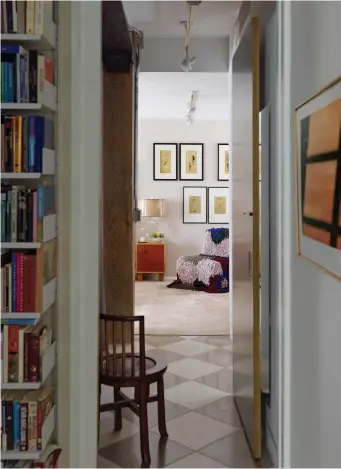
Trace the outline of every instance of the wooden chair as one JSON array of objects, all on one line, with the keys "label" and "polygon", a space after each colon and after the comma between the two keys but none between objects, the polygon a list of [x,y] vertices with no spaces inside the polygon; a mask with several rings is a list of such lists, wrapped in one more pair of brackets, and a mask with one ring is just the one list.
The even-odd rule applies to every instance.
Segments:
[{"label": "wooden chair", "polygon": [[[145,339],[144,316],[124,317],[104,314],[100,314],[99,337],[99,421],[101,412],[114,411],[114,431],[120,431],[122,427],[122,408],[127,407],[140,418],[140,436],[141,454],[143,466],[149,466],[151,462],[149,447],[148,406],[149,402],[158,402],[158,426],[161,437],[167,438],[163,376],[168,366],[159,364],[152,358],[145,356]],[[105,404],[100,403],[101,384],[113,387],[114,402]],[[129,398],[120,389],[125,387],[133,387],[135,391],[134,399]],[[149,388],[152,383],[157,383],[157,395],[149,396]],[[138,323],[138,331],[139,347],[135,347],[135,327]]]}]

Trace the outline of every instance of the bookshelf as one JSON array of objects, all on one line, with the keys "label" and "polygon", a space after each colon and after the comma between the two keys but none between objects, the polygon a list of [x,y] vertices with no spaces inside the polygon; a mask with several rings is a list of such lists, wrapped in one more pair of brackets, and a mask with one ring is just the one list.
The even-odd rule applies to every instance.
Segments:
[{"label": "bookshelf", "polygon": [[[1,233],[1,285],[3,299],[1,305],[1,349],[2,427],[2,446],[1,459],[10,467],[9,461],[32,461],[32,468],[54,437],[57,411],[52,390],[57,362],[57,344],[55,335],[57,287],[56,257],[57,235],[57,217],[54,191],[57,160],[57,153],[55,149],[57,112],[57,84],[56,65],[57,27],[55,22],[54,1],[27,1],[1,2],[1,14],[4,19],[1,25],[2,62],[1,67],[1,123],[1,178],[2,182],[1,221],[6,227]],[[21,448],[23,408],[27,402],[34,407],[27,407],[26,447]],[[41,410],[40,398],[49,394],[49,411]],[[34,11],[30,25],[28,18],[28,8]],[[47,195],[52,187],[54,196]],[[36,342],[39,346],[33,351]]]}]

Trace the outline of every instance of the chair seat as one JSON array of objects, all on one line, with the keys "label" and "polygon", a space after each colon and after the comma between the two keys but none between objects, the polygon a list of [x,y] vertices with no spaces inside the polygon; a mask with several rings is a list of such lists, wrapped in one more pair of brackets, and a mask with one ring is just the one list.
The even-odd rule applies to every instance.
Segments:
[{"label": "chair seat", "polygon": [[[123,358],[123,354],[110,354],[109,357],[108,367],[105,359],[103,360],[102,371],[100,374],[100,380],[102,384],[112,385],[119,382],[121,387],[129,386],[133,385],[134,381],[140,380],[140,356],[136,355],[126,354]],[[167,365],[162,364],[150,357],[145,357],[145,377],[148,382],[154,382],[166,371]]]}]

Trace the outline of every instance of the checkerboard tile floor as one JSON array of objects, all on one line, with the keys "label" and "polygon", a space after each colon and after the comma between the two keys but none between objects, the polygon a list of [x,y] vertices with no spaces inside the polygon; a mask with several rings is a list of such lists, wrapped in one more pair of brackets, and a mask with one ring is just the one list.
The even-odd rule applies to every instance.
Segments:
[{"label": "checkerboard tile floor", "polygon": [[[229,338],[221,336],[207,337],[187,337],[147,336],[148,355],[169,364],[165,379],[166,419],[169,437],[166,441],[160,440],[157,427],[157,403],[149,403],[150,448],[153,467],[203,468],[224,467],[256,467],[251,456],[232,397],[232,357]],[[113,432],[114,419],[111,412],[101,414],[100,437],[98,456],[98,467],[111,467],[132,468],[141,466],[138,418],[128,409],[123,410],[123,427],[121,432]],[[112,401],[112,389],[102,385],[102,402]],[[133,389],[125,389],[126,394],[132,395]]]}]

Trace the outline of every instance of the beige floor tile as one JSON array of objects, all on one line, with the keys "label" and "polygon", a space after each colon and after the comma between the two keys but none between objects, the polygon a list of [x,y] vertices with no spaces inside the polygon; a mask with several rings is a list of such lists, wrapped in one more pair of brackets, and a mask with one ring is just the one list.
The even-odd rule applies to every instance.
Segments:
[{"label": "beige floor tile", "polygon": [[165,393],[166,400],[170,401],[188,408],[194,410],[227,396],[227,393],[199,383],[192,381],[188,381],[181,384],[166,390]]},{"label": "beige floor tile", "polygon": [[172,464],[166,467],[173,468],[221,468],[226,467],[218,462],[199,453],[194,453],[184,458],[179,460]]},{"label": "beige floor tile", "polygon": [[101,414],[100,431],[99,448],[115,443],[131,436],[139,432],[139,426],[127,420],[123,420],[122,430],[118,432],[114,432],[114,416],[113,412],[106,412]]},{"label": "beige floor tile", "polygon": [[194,340],[183,340],[183,341],[170,344],[162,347],[165,350],[177,353],[185,356],[190,357],[214,350],[216,347],[211,345],[198,342]]},{"label": "beige floor tile", "polygon": [[193,380],[208,374],[221,370],[223,368],[216,365],[199,360],[195,358],[184,358],[184,359],[171,363],[168,367],[168,371],[172,374],[180,376],[188,379]]},{"label": "beige floor tile", "polygon": [[[167,423],[167,427],[168,435],[171,440],[186,446],[193,450],[197,450],[214,442],[237,430],[233,427],[195,412],[191,412],[176,418]],[[151,430],[157,433],[159,428],[155,427]]]}]

